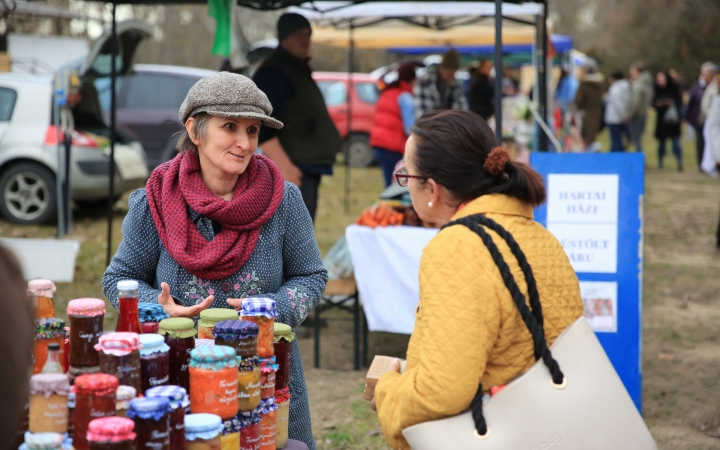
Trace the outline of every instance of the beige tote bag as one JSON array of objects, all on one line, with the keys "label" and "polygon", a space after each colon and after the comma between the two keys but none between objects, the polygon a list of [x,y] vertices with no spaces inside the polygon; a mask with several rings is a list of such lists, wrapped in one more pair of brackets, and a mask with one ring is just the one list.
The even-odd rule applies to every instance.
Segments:
[{"label": "beige tote bag", "polygon": [[[532,271],[524,255],[510,234],[497,223],[481,215],[475,215],[460,219],[447,225],[465,225],[480,235],[494,259],[533,338],[537,362],[527,371],[483,404],[481,385],[471,405],[471,410],[454,417],[418,424],[403,430],[403,434],[413,450],[648,450],[658,448],[643,420],[595,335],[583,316],[562,332],[549,350],[542,329],[542,312]],[[498,233],[508,244],[523,270],[528,287],[531,311],[491,236],[479,224],[484,225]]]}]

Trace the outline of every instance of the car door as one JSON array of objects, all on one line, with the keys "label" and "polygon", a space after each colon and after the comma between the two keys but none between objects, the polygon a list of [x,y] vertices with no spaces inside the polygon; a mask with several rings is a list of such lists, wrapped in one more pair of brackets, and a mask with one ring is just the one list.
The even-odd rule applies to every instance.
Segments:
[{"label": "car door", "polygon": [[17,98],[17,92],[13,89],[4,87],[0,87],[0,141],[1,141],[10,124],[10,122]]},{"label": "car door", "polygon": [[347,136],[348,131],[347,102],[347,85],[345,80],[317,80],[316,83],[323,96],[330,116],[343,139]]},{"label": "car door", "polygon": [[119,123],[133,131],[140,140],[148,157],[149,166],[153,168],[163,162],[165,150],[168,142],[176,132],[182,129],[178,116],[179,107],[187,91],[183,92],[184,87],[177,76],[165,73],[139,72],[132,75],[127,76],[124,82],[124,97],[120,102],[120,107],[117,112]]}]

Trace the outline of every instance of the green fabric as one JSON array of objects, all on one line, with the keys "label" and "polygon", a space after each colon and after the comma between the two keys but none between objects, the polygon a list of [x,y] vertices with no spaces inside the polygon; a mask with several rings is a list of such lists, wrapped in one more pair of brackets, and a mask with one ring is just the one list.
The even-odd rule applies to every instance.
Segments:
[{"label": "green fabric", "polygon": [[[232,309],[222,308],[212,308],[202,311],[200,314],[200,318],[205,321],[216,322],[227,320],[239,320],[238,312]],[[214,326],[214,322],[211,326]]]},{"label": "green fabric", "polygon": [[278,137],[284,149],[294,164],[333,165],[340,147],[340,135],[329,114],[322,94],[305,63],[280,48],[263,63],[263,67],[274,67],[280,69],[293,85],[295,94],[274,111],[273,117],[283,122],[284,127],[278,131]]},{"label": "green fabric", "polygon": [[224,56],[229,56],[231,44],[231,14],[232,2],[229,0],[208,0],[208,14],[216,20],[216,29],[212,53],[213,54]]},{"label": "green fabric", "polygon": [[292,329],[289,325],[275,322],[274,327],[274,341],[277,342],[282,339],[287,340],[285,341],[291,342],[295,339],[295,335],[292,331]]}]

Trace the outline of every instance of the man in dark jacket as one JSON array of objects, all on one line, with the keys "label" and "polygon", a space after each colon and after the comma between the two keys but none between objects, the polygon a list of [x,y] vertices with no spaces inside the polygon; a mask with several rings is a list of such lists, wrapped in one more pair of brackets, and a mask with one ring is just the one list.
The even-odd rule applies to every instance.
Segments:
[{"label": "man in dark jacket", "polygon": [[278,164],[286,180],[299,186],[305,204],[314,221],[319,187],[322,175],[332,175],[332,168],[340,143],[340,136],[329,114],[321,92],[312,77],[312,72],[308,64],[312,29],[307,19],[300,14],[286,13],[279,18],[277,28],[279,45],[275,52],[265,60],[252,79],[268,97],[273,107],[272,116],[285,124],[279,131],[264,126],[260,138],[260,146],[265,155]]},{"label": "man in dark jacket", "polygon": [[494,86],[490,76],[491,71],[493,67],[492,63],[486,59],[480,61],[477,73],[472,82],[469,91],[469,98],[470,110],[476,113],[486,120],[493,116],[494,112]]},{"label": "man in dark jacket", "polygon": [[595,142],[598,134],[601,128],[602,120],[602,110],[604,89],[603,84],[604,80],[601,74],[597,72],[597,65],[592,59],[582,65],[582,74],[574,102],[575,106],[582,114],[582,137],[587,150],[591,150],[595,148]]},{"label": "man in dark jacket", "polygon": [[701,72],[699,78],[691,87],[687,106],[685,119],[693,126],[696,136],[696,151],[698,166],[700,166],[702,160],[705,143],[703,133],[704,118],[702,118],[700,112],[703,95],[708,85],[711,83],[715,67],[712,62],[706,62],[701,67]]}]

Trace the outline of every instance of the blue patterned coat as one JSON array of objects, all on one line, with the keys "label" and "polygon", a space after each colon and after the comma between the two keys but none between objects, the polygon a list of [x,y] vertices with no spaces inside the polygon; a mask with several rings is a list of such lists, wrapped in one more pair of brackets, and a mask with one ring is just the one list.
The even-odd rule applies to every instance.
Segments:
[{"label": "blue patterned coat", "polygon": [[[215,295],[212,308],[230,308],[225,299],[259,296],[276,300],[278,311],[278,321],[294,328],[300,324],[318,303],[325,287],[327,276],[314,235],[313,225],[298,188],[290,183],[285,183],[283,202],[273,218],[262,227],[259,240],[252,256],[239,272],[223,280],[213,281],[199,278],[189,273],[175,262],[162,244],[153,221],[144,188],[132,193],[129,200],[129,211],[122,225],[123,239],[102,280],[103,291],[113,306],[118,307],[117,281],[128,279],[138,280],[140,286],[139,291],[140,301],[156,303],[160,292],[160,282],[168,282],[174,300],[186,306],[196,305],[209,295]],[[303,369],[297,342],[293,341],[291,353],[291,381],[290,438],[305,442],[311,450],[315,449]],[[211,220],[200,216],[188,208],[188,213],[202,235],[208,240],[212,240],[215,234]]]}]

